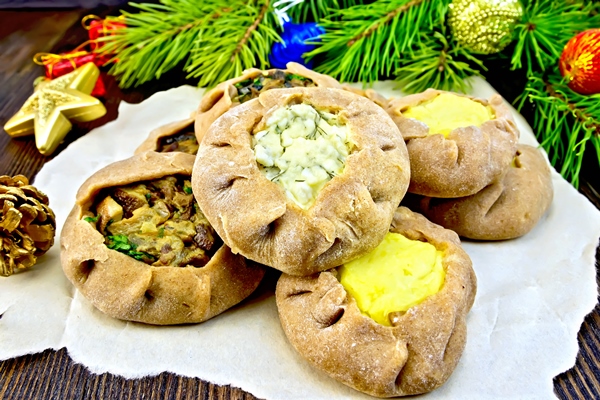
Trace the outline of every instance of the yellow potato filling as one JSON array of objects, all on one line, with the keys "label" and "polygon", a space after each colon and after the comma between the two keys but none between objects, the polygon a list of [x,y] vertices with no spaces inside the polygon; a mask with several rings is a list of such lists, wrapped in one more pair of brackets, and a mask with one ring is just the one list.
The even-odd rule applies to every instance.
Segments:
[{"label": "yellow potato filling", "polygon": [[267,120],[266,129],[254,134],[252,144],[256,160],[262,173],[270,180],[277,183],[284,189],[287,196],[303,209],[307,209],[311,207],[323,186],[335,176],[343,172],[345,161],[351,149],[349,129],[337,115],[322,110],[318,110],[308,104],[298,104],[279,108]]},{"label": "yellow potato filling", "polygon": [[354,297],[361,312],[383,325],[391,326],[389,314],[393,312],[404,312],[423,301],[440,290],[444,282],[445,274],[442,263],[443,254],[432,245],[428,243],[409,239],[400,234],[389,232],[379,246],[369,253],[340,267],[338,278],[348,293]]},{"label": "yellow potato filling", "polygon": [[429,134],[443,134],[446,138],[450,132],[457,128],[471,126],[479,127],[485,122],[495,118],[495,114],[491,108],[468,98],[448,93],[442,93],[432,99],[406,109],[402,114],[405,117],[415,119],[424,123],[430,128]]}]

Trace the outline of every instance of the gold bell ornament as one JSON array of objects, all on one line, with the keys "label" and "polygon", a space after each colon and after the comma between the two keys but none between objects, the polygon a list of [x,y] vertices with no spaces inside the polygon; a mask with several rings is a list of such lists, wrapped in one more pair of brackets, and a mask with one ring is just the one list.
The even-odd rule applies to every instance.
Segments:
[{"label": "gold bell ornament", "polygon": [[43,155],[51,155],[72,128],[71,121],[78,122],[85,122],[97,119],[106,114],[106,109],[100,101],[90,95],[99,76],[100,71],[97,66],[90,62],[63,76],[50,80],[45,80],[38,84],[33,93],[27,100],[19,111],[4,126],[5,131],[12,137],[21,137],[35,133],[36,146]]}]

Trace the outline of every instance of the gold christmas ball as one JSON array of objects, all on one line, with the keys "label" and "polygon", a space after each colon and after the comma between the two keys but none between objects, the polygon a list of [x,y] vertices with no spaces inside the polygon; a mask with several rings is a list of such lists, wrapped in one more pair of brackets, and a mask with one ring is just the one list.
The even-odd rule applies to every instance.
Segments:
[{"label": "gold christmas ball", "polygon": [[12,177],[4,175],[0,177],[0,276],[8,276],[20,270],[33,266],[39,256],[43,255],[53,245],[56,227],[55,215],[49,207],[48,197],[29,183],[28,179],[23,174]]},{"label": "gold christmas ball", "polygon": [[518,0],[477,0],[473,1],[453,0],[449,6],[448,23],[452,34],[457,43],[473,53],[489,54],[499,52],[510,43],[513,26],[523,17],[523,8]]}]

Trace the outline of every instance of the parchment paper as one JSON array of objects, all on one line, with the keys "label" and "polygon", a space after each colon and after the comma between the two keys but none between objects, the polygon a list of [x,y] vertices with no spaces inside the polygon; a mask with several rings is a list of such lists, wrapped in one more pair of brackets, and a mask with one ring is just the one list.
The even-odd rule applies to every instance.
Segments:
[{"label": "parchment paper", "polygon": [[[70,284],[62,273],[59,260],[59,246],[57,242],[32,270],[0,280],[0,360],[25,354],[66,347],[71,357],[95,373],[109,372],[131,378],[157,374],[166,371],[199,378],[219,384],[231,384],[266,399],[369,398],[335,381],[308,365],[289,345],[280,327],[271,285],[264,285],[250,300],[201,325],[158,327],[115,320],[94,309]],[[549,211],[532,232],[516,240],[493,243],[464,242],[464,246],[471,257],[478,277],[478,295],[468,319],[468,337],[466,349],[454,374],[443,387],[422,397],[429,399],[534,398],[546,399],[554,396],[552,378],[573,366],[577,352],[577,333],[585,315],[592,310],[597,301],[594,256],[600,233],[600,212],[558,175],[554,172],[555,199]],[[128,157],[153,128],[188,116],[198,103],[203,90],[185,86],[157,94],[138,105],[121,104],[118,119],[95,130],[73,143],[45,166],[34,183],[49,196],[60,228],[73,204],[77,189],[90,174],[111,162]],[[494,91],[485,81],[475,78],[472,94],[488,98]],[[535,138],[524,120],[517,115],[523,142],[536,145]],[[389,97],[402,95],[387,82],[378,82],[374,88]]]}]

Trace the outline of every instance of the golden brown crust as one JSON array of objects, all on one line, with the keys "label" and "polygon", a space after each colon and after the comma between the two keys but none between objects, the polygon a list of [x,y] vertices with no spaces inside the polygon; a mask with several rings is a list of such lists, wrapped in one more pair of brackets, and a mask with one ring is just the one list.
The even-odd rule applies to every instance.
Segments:
[{"label": "golden brown crust", "polygon": [[440,134],[428,135],[429,129],[427,125],[414,119],[402,117],[402,111],[409,107],[431,99],[444,92],[428,88],[425,92],[393,100],[389,102],[388,112],[400,130],[407,144],[411,166],[411,180],[408,192],[439,198],[451,198],[467,196],[476,193],[489,184],[502,179],[515,153],[519,134],[510,111],[503,103],[502,97],[496,95],[492,96],[489,101],[464,96],[488,106],[494,111],[495,119],[485,122],[479,127],[470,126],[455,129],[446,137]]},{"label": "golden brown crust", "polygon": [[351,86],[347,85],[342,85],[342,89],[343,89],[367,98],[384,109],[387,109],[389,105],[389,100],[384,96],[372,89],[366,89],[366,90],[355,88]]},{"label": "golden brown crust", "polygon": [[402,315],[396,314],[391,327],[381,325],[361,313],[352,296],[348,294],[336,278],[337,270],[332,270],[308,277],[298,277],[282,274],[276,287],[276,301],[282,326],[288,339],[296,350],[313,365],[337,380],[357,390],[378,397],[402,396],[428,392],[440,386],[448,379],[458,362],[466,343],[466,315],[472,306],[476,291],[476,278],[469,258],[462,248],[456,234],[426,220],[423,216],[413,213],[405,207],[399,207],[396,213],[390,231],[400,233],[413,240],[425,240],[444,253],[443,263],[446,274],[444,285],[439,292],[431,296]]},{"label": "golden brown crust", "polygon": [[172,153],[164,154],[149,152],[107,166],[90,177],[79,189],[75,206],[66,221],[61,234],[61,262],[66,276],[73,284],[93,305],[110,316],[121,319],[161,325],[202,322],[226,310],[250,295],[258,285],[265,271],[263,267],[234,254],[223,244],[204,267],[154,267],[107,247],[104,243],[104,237],[93,225],[82,219],[86,216],[93,216],[89,210],[101,189],[146,180],[151,180],[174,174],[191,175],[194,156],[182,153]]},{"label": "golden brown crust", "polygon": [[148,151],[159,151],[161,139],[174,135],[183,130],[192,126],[194,122],[194,118],[190,117],[183,120],[172,122],[151,131],[149,135],[140,145],[135,151],[134,154],[139,154]]},{"label": "golden brown crust", "polygon": [[[342,90],[315,88],[276,89],[262,93],[259,97],[229,111],[212,125],[200,147],[192,178],[193,191],[204,214],[220,236],[234,252],[293,275],[305,275],[334,267],[375,247],[383,238],[389,227],[394,211],[405,193],[409,178],[409,167],[405,144],[395,125],[383,110],[367,99]],[[259,169],[251,145],[251,134],[262,126],[274,110],[286,104],[303,101],[325,110],[338,110],[350,129],[354,149],[346,159],[344,172],[327,183],[319,193],[313,206],[307,210],[301,209],[288,199],[281,187],[264,176]]]},{"label": "golden brown crust", "polygon": [[[237,90],[234,85],[239,82],[256,77],[261,74],[269,72],[270,70],[265,71],[254,68],[243,71],[241,76],[226,81],[221,83],[204,95],[196,112],[195,129],[199,144],[212,123],[219,117],[234,106],[233,98],[237,96]],[[289,62],[286,66],[285,72],[295,74],[312,80],[317,87],[332,88],[341,88],[339,82],[332,77],[315,72],[295,62]]]},{"label": "golden brown crust", "polygon": [[553,196],[553,190],[550,169],[542,153],[534,147],[519,143],[515,165],[510,168],[502,181],[490,185],[474,195],[455,199],[437,199],[429,197],[413,196],[407,205],[424,215],[432,221],[456,232],[461,236],[472,239],[485,240],[500,240],[516,238],[530,232],[550,206]]}]

